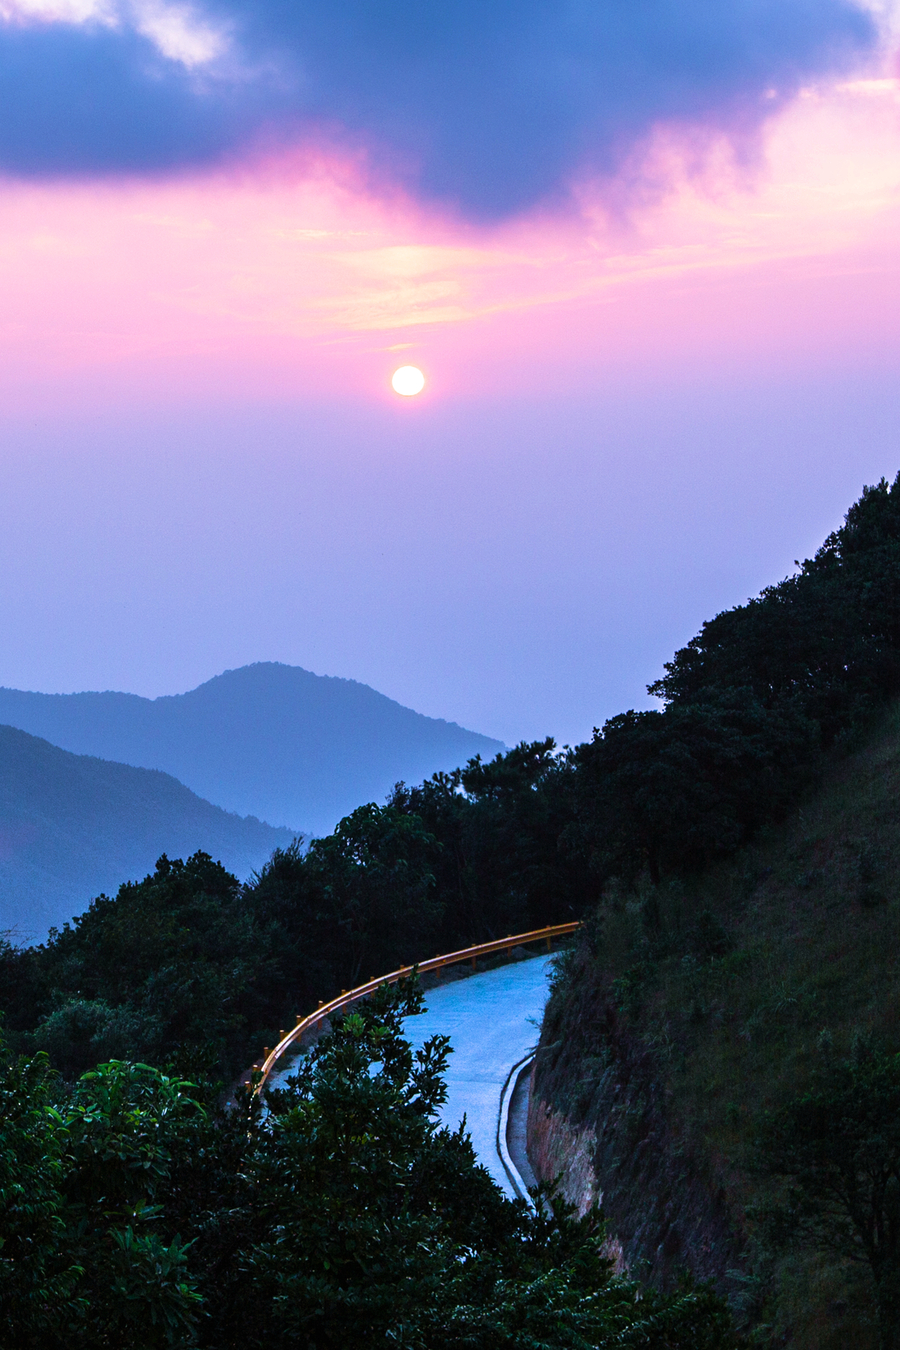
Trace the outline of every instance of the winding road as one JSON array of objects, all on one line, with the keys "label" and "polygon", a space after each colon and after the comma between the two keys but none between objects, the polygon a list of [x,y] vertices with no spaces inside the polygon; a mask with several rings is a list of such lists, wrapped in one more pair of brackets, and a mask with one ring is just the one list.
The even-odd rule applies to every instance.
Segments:
[{"label": "winding road", "polygon": [[[530,1066],[548,996],[551,956],[523,957],[523,944],[544,941],[549,952],[553,937],[566,936],[579,927],[575,921],[491,942],[425,961],[417,968],[430,979],[436,972],[441,983],[427,990],[425,1012],[407,1019],[404,1030],[417,1047],[436,1034],[449,1035],[452,1049],[446,1079],[448,1095],[440,1114],[441,1123],[455,1129],[464,1118],[478,1159],[508,1197],[528,1199],[527,1188],[536,1184],[524,1148]],[[257,1091],[266,1083],[273,1087],[293,1073],[290,1058],[302,1036],[372,992],[383,980],[394,982],[411,970],[407,967],[343,994],[299,1022],[254,1069],[260,1070]],[[480,973],[448,979],[449,969],[502,952],[508,953],[508,963]]]},{"label": "winding road", "polygon": [[524,1195],[524,1186],[535,1184],[524,1154],[524,1110],[527,1106],[526,1082],[528,1070],[519,1068],[530,1059],[539,1038],[540,1024],[547,998],[551,959],[543,956],[517,962],[431,989],[426,994],[426,1012],[407,1020],[405,1030],[416,1047],[435,1034],[450,1035],[452,1048],[446,1080],[449,1095],[440,1115],[443,1123],[455,1128],[464,1116],[478,1158],[508,1196]]}]

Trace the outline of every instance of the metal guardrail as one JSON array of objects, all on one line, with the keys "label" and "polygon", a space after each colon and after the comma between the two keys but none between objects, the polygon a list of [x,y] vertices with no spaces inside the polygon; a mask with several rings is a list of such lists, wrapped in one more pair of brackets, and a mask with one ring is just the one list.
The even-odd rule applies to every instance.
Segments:
[{"label": "metal guardrail", "polygon": [[316,1011],[299,1020],[293,1029],[287,1033],[271,1051],[266,1046],[263,1064],[252,1067],[261,1074],[254,1091],[261,1091],[275,1065],[288,1048],[321,1021],[378,989],[381,985],[393,983],[415,972],[422,974],[467,961],[475,968],[479,957],[540,941],[546,942],[547,950],[551,951],[553,938],[569,935],[579,929],[580,923],[576,921],[547,927],[481,944],[430,959],[413,966],[406,966],[379,978],[373,979],[319,1006]]}]

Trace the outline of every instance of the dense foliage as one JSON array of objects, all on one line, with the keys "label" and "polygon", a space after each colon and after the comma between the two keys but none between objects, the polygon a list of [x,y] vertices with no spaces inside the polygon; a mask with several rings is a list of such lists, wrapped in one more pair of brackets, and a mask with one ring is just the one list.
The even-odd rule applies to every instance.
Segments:
[{"label": "dense foliage", "polygon": [[350,1346],[407,1346],[414,1350],[595,1350],[608,1346],[656,1347],[660,1350],[724,1350],[733,1343],[724,1309],[708,1291],[686,1289],[665,1300],[611,1274],[596,1213],[576,1222],[558,1203],[538,1215],[504,1198],[475,1160],[467,1138],[436,1126],[433,1114],[442,1100],[446,1043],[439,1037],[414,1054],[401,1034],[401,1018],[418,1010],[422,997],[409,985],[381,993],[353,1013],[305,1059],[293,1084],[268,1098],[268,1111],[249,1097],[229,1115],[216,1111],[213,1088],[139,1064],[116,1061],[100,1065],[65,1092],[42,1057],[16,1060],[5,1054],[0,1071],[0,1307],[5,1343],[27,1350],[149,1350],[153,1346],[334,1350]]}]

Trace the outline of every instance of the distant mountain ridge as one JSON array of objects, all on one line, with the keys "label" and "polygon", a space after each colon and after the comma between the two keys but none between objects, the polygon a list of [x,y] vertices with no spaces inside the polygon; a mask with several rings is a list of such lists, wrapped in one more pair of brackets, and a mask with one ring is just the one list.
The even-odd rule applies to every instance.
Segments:
[{"label": "distant mountain ridge", "polygon": [[292,832],[228,813],[195,795],[176,779],[162,772],[73,754],[16,728],[0,725],[0,932],[11,930],[20,941],[43,940],[50,926],[58,926],[86,909],[91,899],[103,892],[115,894],[122,881],[143,879],[163,852],[174,859],[203,849],[244,880],[264,864],[276,847],[289,845]]},{"label": "distant mountain ridge", "polygon": [[56,695],[0,688],[0,722],[41,737],[66,750],[172,774],[195,793],[225,809],[304,832],[324,833],[362,802],[383,800],[397,780],[417,782],[439,770],[451,770],[478,753],[487,759],[505,748],[502,743],[453,723],[421,715],[357,681],[314,674],[301,668],[266,662],[224,672],[187,693],[150,699],[128,693],[96,692]]}]

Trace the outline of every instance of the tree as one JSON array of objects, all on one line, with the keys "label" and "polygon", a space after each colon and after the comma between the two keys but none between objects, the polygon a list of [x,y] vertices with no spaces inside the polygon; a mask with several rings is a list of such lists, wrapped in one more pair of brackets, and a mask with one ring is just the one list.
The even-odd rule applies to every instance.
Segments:
[{"label": "tree", "polygon": [[749,689],[712,690],[702,701],[673,703],[664,711],[627,712],[609,720],[593,739],[575,752],[580,771],[579,815],[581,832],[601,879],[615,872],[632,877],[646,868],[654,884],[667,873],[687,871],[730,852],[790,800],[817,745],[815,728],[795,705],[766,709]]},{"label": "tree", "polygon": [[390,805],[383,807],[368,803],[341,821],[330,836],[312,841],[306,861],[306,871],[318,893],[318,903],[334,930],[331,941],[337,938],[346,953],[348,983],[353,986],[375,973],[385,973],[393,966],[418,961],[439,921],[442,906],[435,892],[434,859],[440,846],[416,814],[407,814]]},{"label": "tree", "polygon": [[12,1059],[0,1065],[0,1323],[15,1329],[16,1345],[28,1350],[50,1343],[55,1327],[76,1316],[85,1306],[76,1293],[84,1272],[72,1252],[65,1249],[66,1224],[61,1186],[65,1171],[62,1157],[64,1138],[63,1121],[51,1102],[52,1073],[46,1054],[30,1059]]},{"label": "tree", "polygon": [[444,907],[439,949],[447,950],[578,917],[595,897],[595,888],[579,854],[563,844],[571,820],[575,774],[570,751],[558,751],[552,738],[530,743],[524,742],[484,764],[478,756],[451,773],[438,773],[417,788],[398,783],[391,800],[393,806],[419,816],[441,845],[434,866],[437,890]]},{"label": "tree", "polygon": [[821,1070],[815,1086],[764,1119],[757,1144],[763,1166],[773,1175],[788,1180],[788,1197],[782,1213],[792,1228],[814,1244],[869,1266],[879,1318],[882,1350],[897,1350],[900,1345],[900,1055],[869,1051]]},{"label": "tree", "polygon": [[900,689],[900,473],[893,482],[868,486],[847,513],[844,525],[828,537],[813,559],[803,562],[798,573],[763,591],[760,596],[704,622],[700,632],[665,665],[666,674],[648,690],[670,704],[692,703],[717,689],[748,688],[764,707],[774,708],[784,701],[798,701],[804,713],[818,723],[825,746]]},{"label": "tree", "polygon": [[[163,1063],[178,1052],[190,1055],[200,1049],[226,1072],[239,1070],[251,1056],[269,1010],[260,994],[269,955],[237,879],[202,851],[183,861],[160,857],[153,873],[140,882],[123,884],[114,898],[103,896],[41,948],[20,954],[20,975],[36,989],[31,1006],[33,1036],[18,1043],[50,1052],[54,1065],[73,1080],[96,1063],[115,1058]],[[14,1016],[10,1030],[18,1031],[22,1022]]]}]

